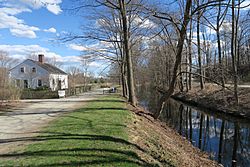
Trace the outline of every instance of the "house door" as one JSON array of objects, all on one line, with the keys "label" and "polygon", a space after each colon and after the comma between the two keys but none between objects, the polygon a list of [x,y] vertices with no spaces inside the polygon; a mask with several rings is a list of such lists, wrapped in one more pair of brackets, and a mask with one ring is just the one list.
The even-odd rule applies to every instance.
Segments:
[{"label": "house door", "polygon": [[28,88],[28,80],[24,80],[24,88]]},{"label": "house door", "polygon": [[62,81],[60,79],[58,82],[58,89],[61,90],[62,85]]}]

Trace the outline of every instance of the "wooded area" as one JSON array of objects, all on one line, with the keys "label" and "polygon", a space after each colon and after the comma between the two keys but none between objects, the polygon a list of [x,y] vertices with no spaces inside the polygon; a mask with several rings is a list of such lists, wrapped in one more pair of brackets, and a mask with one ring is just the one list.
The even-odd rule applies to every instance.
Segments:
[{"label": "wooded area", "polygon": [[[249,3],[244,0],[234,1],[221,0],[211,1],[206,0],[168,1],[127,0],[95,0],[93,1],[78,1],[72,5],[70,10],[75,12],[75,14],[83,14],[86,9],[93,11],[87,14],[87,17],[97,26],[83,25],[82,30],[82,34],[76,34],[70,33],[60,39],[65,42],[72,41],[82,42],[87,41],[94,43],[101,43],[104,48],[98,49],[89,48],[84,52],[110,60],[111,66],[110,75],[119,76],[123,91],[123,96],[128,97],[128,101],[135,106],[136,104],[135,85],[140,85],[147,84],[159,90],[163,93],[160,101],[163,107],[165,101],[171,96],[177,87],[180,91],[188,91],[192,89],[193,84],[200,83],[200,89],[205,89],[205,84],[210,83],[219,85],[224,89],[228,89],[225,84],[232,84],[233,88],[235,105],[239,105],[238,90],[238,82],[249,81],[250,50],[249,7]],[[159,107],[157,115],[161,112],[162,107]]]},{"label": "wooded area", "polygon": [[[83,15],[88,19],[90,24],[83,25],[81,34],[67,33],[60,37],[61,42],[66,42],[73,41],[81,44],[87,41],[90,45],[99,44],[102,48],[88,48],[83,51],[82,62],[83,69],[72,66],[67,69],[70,75],[70,86],[74,87],[80,84],[87,84],[90,77],[88,69],[90,63],[98,59],[105,59],[110,61],[110,76],[114,76],[119,77],[119,81],[122,86],[123,96],[128,98],[128,100],[133,106],[137,106],[136,93],[136,85],[149,85],[162,93],[159,107],[156,117],[161,111],[164,104],[177,89],[182,92],[191,90],[194,84],[199,84],[201,90],[205,89],[205,84],[210,83],[219,85],[224,89],[229,89],[226,84],[233,84],[234,101],[235,105],[239,106],[238,87],[239,83],[250,81],[250,55],[249,4],[246,0],[235,1],[219,0],[221,1],[192,0],[168,2],[169,1],[125,0],[108,0],[80,1],[82,0],[72,3],[68,10],[77,15]],[[1,87],[9,86],[7,70],[17,62],[6,53],[1,51]],[[48,62],[56,66],[63,65],[55,59],[49,59]],[[27,58],[35,58],[32,54]],[[89,13],[83,12],[86,10],[90,11]]]}]

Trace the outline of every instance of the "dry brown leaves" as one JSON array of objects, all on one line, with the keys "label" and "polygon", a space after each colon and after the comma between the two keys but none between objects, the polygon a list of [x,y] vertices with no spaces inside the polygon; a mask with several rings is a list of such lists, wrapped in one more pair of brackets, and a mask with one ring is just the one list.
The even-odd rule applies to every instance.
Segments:
[{"label": "dry brown leaves", "polygon": [[[174,166],[197,167],[204,166],[209,167],[220,166],[216,162],[209,160],[207,155],[196,148],[194,146],[172,129],[167,126],[163,123],[158,120],[153,119],[148,113],[144,114],[141,109],[133,109],[133,124],[129,124],[129,130],[131,142],[135,143],[145,151],[138,151],[138,155],[144,160],[148,162],[157,164],[160,166]],[[129,108],[132,109],[132,107]]]}]

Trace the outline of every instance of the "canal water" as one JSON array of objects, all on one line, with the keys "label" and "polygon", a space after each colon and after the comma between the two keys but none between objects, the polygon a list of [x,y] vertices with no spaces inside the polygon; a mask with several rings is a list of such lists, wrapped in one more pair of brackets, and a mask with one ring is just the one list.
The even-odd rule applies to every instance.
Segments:
[{"label": "canal water", "polygon": [[[215,160],[222,164],[226,167],[236,166],[243,167],[250,167],[250,121],[248,120],[236,118],[231,117],[220,114],[210,113],[212,112],[192,107],[189,106],[177,101],[170,99],[164,107],[164,110],[161,114],[159,118],[162,122],[164,122],[174,129],[188,140],[195,146],[208,153],[211,159]],[[160,96],[157,92],[153,91],[144,87],[140,87],[137,92],[140,105],[149,111],[153,113],[157,110],[158,106],[158,100]]]}]

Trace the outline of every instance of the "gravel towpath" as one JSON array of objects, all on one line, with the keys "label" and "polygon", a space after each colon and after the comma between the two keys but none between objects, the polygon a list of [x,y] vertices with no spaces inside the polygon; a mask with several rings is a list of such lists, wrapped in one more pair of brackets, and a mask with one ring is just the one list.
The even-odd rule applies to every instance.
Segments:
[{"label": "gravel towpath", "polygon": [[6,113],[7,114],[0,115],[0,154],[4,154],[14,150],[18,149],[19,146],[22,146],[29,143],[24,139],[34,136],[38,135],[39,131],[43,127],[47,125],[51,121],[59,116],[64,113],[72,111],[83,106],[85,102],[93,100],[102,95],[102,89],[98,89],[100,90],[96,90],[71,97],[58,99],[47,99],[21,100],[21,107],[15,108]]}]

